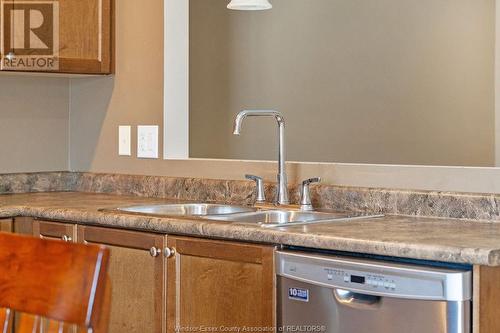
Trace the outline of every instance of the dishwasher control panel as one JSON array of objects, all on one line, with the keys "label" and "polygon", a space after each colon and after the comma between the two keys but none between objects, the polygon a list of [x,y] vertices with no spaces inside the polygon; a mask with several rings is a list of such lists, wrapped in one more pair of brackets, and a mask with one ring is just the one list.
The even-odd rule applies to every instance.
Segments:
[{"label": "dishwasher control panel", "polygon": [[[342,282],[348,284],[352,284],[357,287],[362,285],[375,290],[382,289],[395,291],[397,286],[396,282],[397,278],[389,276],[378,274],[374,274],[359,272],[357,272],[335,269],[327,267],[323,267],[326,277],[327,281],[331,281],[340,280],[336,282]],[[298,266],[290,265],[288,266],[291,271],[296,271]]]},{"label": "dishwasher control panel", "polygon": [[412,298],[428,300],[469,300],[471,296],[471,272],[466,270],[456,270],[423,266],[354,258],[333,256],[315,255],[299,252],[293,252],[279,251],[277,255],[276,262],[278,275],[318,285],[375,295],[403,298]]}]

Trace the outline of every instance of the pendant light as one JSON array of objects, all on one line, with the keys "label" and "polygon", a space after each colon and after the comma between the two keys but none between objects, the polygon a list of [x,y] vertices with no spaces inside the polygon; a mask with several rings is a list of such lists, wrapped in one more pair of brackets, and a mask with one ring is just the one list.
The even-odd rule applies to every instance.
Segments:
[{"label": "pendant light", "polygon": [[271,9],[272,7],[268,0],[231,0],[227,7],[228,9],[237,10],[264,10]]}]

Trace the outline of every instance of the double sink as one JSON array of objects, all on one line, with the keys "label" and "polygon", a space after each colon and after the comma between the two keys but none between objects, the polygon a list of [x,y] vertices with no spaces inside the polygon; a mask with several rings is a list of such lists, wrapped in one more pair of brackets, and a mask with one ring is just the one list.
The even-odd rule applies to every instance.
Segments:
[{"label": "double sink", "polygon": [[121,212],[157,216],[173,216],[196,217],[208,220],[257,225],[270,228],[275,227],[281,227],[303,225],[318,223],[350,221],[358,219],[381,217],[383,215],[377,215],[351,216],[347,214],[326,212],[306,211],[302,211],[290,209],[272,209],[232,205],[201,203],[180,203],[175,204],[165,204],[143,205],[116,208],[116,210]]}]

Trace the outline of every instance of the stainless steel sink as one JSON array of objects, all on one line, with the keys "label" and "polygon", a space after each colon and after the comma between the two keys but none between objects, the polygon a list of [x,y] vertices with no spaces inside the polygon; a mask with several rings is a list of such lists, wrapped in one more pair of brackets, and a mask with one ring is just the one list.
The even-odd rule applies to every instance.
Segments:
[{"label": "stainless steel sink", "polygon": [[163,216],[195,216],[214,221],[221,221],[235,223],[259,225],[263,227],[284,227],[320,223],[349,221],[361,219],[381,217],[384,215],[358,216],[351,216],[343,213],[311,212],[303,211],[271,209],[259,210],[255,207],[232,205],[200,203],[180,203],[178,204],[164,204],[140,205],[116,208],[118,211],[130,213]]},{"label": "stainless steel sink", "polygon": [[225,215],[214,215],[205,218],[212,220],[227,221],[253,223],[280,224],[284,223],[312,221],[319,220],[331,219],[340,217],[342,215],[336,214],[313,212],[289,211],[287,210],[266,210],[254,212]]},{"label": "stainless steel sink", "polygon": [[205,216],[212,215],[223,216],[226,214],[230,214],[250,212],[255,212],[257,208],[242,206],[230,205],[199,203],[188,203],[186,204],[168,204],[146,205],[142,205],[127,207],[121,207],[116,209],[120,211],[142,214],[173,216]]},{"label": "stainless steel sink", "polygon": [[257,224],[263,227],[282,227],[329,222],[349,221],[364,218],[368,218],[381,217],[381,215],[361,216],[357,216],[353,217],[346,214],[336,213],[312,212],[281,210],[265,210],[263,211],[251,212],[234,214],[205,216],[205,219],[238,223],[249,224]]}]

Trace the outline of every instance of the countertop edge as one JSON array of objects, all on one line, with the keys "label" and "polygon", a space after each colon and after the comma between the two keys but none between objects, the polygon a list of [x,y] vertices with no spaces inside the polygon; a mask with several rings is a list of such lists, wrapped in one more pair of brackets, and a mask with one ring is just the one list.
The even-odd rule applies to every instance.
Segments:
[{"label": "countertop edge", "polygon": [[308,248],[360,253],[394,257],[488,266],[500,266],[500,249],[483,249],[438,245],[428,245],[346,238],[328,235],[309,234],[256,227],[249,225],[237,225],[229,223],[208,221],[196,219],[157,217],[122,214],[111,212],[88,211],[83,209],[53,208],[42,208],[23,206],[6,206],[0,207],[0,218],[6,218],[22,216],[82,224],[136,230],[140,231],[201,237],[206,237],[280,245],[298,246]]}]

